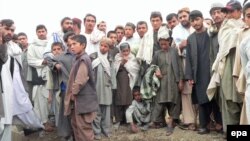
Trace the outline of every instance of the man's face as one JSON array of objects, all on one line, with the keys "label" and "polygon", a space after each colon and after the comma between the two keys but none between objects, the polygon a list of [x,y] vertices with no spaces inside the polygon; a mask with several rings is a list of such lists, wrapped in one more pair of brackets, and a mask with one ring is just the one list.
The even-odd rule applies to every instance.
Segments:
[{"label": "man's face", "polygon": [[250,8],[246,9],[246,11],[244,17],[244,21],[249,27],[250,25]]},{"label": "man's face", "polygon": [[146,24],[139,24],[137,27],[137,31],[138,35],[142,38],[147,31],[148,29]]},{"label": "man's face", "polygon": [[168,26],[171,30],[172,29],[177,25],[178,25],[179,22],[177,18],[175,17],[173,17],[173,18],[167,21]]},{"label": "man's face", "polygon": [[42,29],[38,29],[36,32],[38,39],[42,40],[46,40],[47,38],[47,32],[43,27]]},{"label": "man's face", "polygon": [[69,31],[73,31],[73,21],[71,20],[65,20],[62,25],[63,26],[61,26],[64,33],[68,32]]},{"label": "man's face", "polygon": [[161,21],[160,17],[154,17],[156,18],[151,18],[150,20],[153,30],[156,31],[159,29],[162,24],[162,19]]},{"label": "man's face", "polygon": [[117,41],[120,42],[123,38],[125,33],[124,30],[120,29],[117,29],[116,31],[117,37]]},{"label": "man's face", "polygon": [[131,26],[125,26],[125,36],[127,39],[133,37],[134,32],[135,32]]},{"label": "man's face", "polygon": [[96,22],[95,18],[91,16],[87,16],[85,22],[84,21],[85,30],[89,31],[93,31],[95,26]]},{"label": "man's face", "polygon": [[215,24],[220,23],[222,23],[225,17],[225,15],[222,11],[221,13],[221,9],[216,9],[218,10],[213,10],[211,14],[211,16]]},{"label": "man's face", "polygon": [[14,35],[15,27],[14,23],[13,25],[9,27],[5,25],[2,25],[1,29],[2,27],[2,34],[3,40],[4,42],[8,42],[8,41],[12,40],[12,39]]},{"label": "man's face", "polygon": [[184,27],[188,27],[190,23],[189,20],[189,14],[188,13],[184,11],[184,12],[179,13],[178,15],[178,19],[182,26]]},{"label": "man's face", "polygon": [[18,36],[18,43],[22,46],[20,47],[24,47],[24,48],[28,46],[28,40],[26,36],[20,35],[22,36]]},{"label": "man's face", "polygon": [[203,26],[203,18],[199,17],[197,17],[195,18],[190,20],[191,24],[192,27],[197,31],[198,31],[202,30]]}]

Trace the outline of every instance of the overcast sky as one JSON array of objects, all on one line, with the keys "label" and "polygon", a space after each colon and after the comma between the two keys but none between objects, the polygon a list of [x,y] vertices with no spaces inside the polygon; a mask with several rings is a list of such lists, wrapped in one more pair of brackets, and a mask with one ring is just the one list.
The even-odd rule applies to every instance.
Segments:
[{"label": "overcast sky", "polygon": [[[213,2],[220,2],[225,5],[229,0],[0,0],[0,19],[7,18],[13,19],[16,25],[16,33],[21,32],[27,33],[30,42],[36,37],[35,32],[35,27],[39,24],[43,24],[47,27],[49,34],[54,31],[60,30],[60,22],[62,18],[66,16],[79,18],[82,20],[86,13],[91,13],[97,16],[97,22],[103,20],[107,22],[108,30],[112,30],[117,25],[124,25],[128,22],[132,22],[135,24],[141,20],[145,20],[150,26],[149,16],[152,11],[160,11],[162,14],[165,23],[166,21],[166,15],[173,12],[177,12],[180,8],[184,7],[188,7],[192,10],[199,10],[203,12],[204,18],[210,17],[209,12],[210,7]],[[241,4],[244,0],[240,0]]]}]

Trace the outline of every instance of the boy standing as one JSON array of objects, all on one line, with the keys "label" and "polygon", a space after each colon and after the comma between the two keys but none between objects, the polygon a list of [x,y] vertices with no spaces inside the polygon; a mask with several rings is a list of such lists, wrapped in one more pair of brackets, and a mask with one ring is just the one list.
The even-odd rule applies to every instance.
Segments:
[{"label": "boy standing", "polygon": [[109,49],[111,45],[111,41],[109,38],[103,37],[105,38],[101,39],[100,44],[99,51],[90,55],[90,57],[92,61],[92,66],[94,70],[95,76],[96,88],[99,106],[99,109],[96,117],[93,124],[93,128],[95,133],[95,139],[100,140],[101,138],[101,133],[102,133],[107,137],[111,136],[110,135],[110,122],[111,124],[110,117],[110,109],[112,102],[111,80],[111,64],[112,58],[109,53]]},{"label": "boy standing", "polygon": [[[172,134],[174,129],[173,120],[174,119],[178,119],[179,115],[179,111],[178,107],[180,107],[176,104],[180,104],[180,97],[179,93],[183,88],[183,74],[181,60],[179,56],[176,48],[174,48],[170,47],[172,40],[172,38],[169,33],[169,31],[166,26],[165,28],[166,29],[162,28],[158,31],[158,39],[161,50],[157,51],[154,56],[152,62],[152,64],[159,66],[159,70],[156,70],[155,74],[160,80],[160,87],[157,92],[157,94],[155,100],[155,105],[153,109],[152,114],[156,117],[165,117],[165,113],[158,109],[167,109],[170,117],[169,118],[168,126],[166,135],[168,136]],[[157,119],[153,119],[154,122]]]},{"label": "boy standing", "polygon": [[96,113],[95,113],[98,109],[98,103],[95,85],[94,78],[94,74],[93,74],[91,61],[89,57],[86,53],[85,50],[87,42],[85,35],[76,35],[71,38],[72,40],[70,44],[72,52],[76,55],[76,59],[74,64],[72,67],[69,78],[64,104],[65,104],[65,115],[71,115],[71,123],[73,128],[75,139],[77,141],[89,141],[94,139],[94,135],[92,127],[92,123],[95,118]]}]

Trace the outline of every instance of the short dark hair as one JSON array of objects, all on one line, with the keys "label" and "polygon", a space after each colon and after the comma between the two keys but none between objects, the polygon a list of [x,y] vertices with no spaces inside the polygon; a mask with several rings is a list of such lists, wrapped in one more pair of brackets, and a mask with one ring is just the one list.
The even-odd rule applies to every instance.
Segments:
[{"label": "short dark hair", "polygon": [[131,27],[135,32],[135,25],[133,23],[129,22],[127,22],[125,26],[125,27],[127,26]]},{"label": "short dark hair", "polygon": [[81,44],[81,45],[84,44],[85,44],[85,48],[87,44],[87,40],[85,36],[80,34],[81,35],[74,35],[71,39]]},{"label": "short dark hair", "polygon": [[189,16],[189,20],[193,20],[198,17],[203,18],[203,17],[202,13],[198,10],[194,10],[190,12]]},{"label": "short dark hair", "polygon": [[73,20],[69,17],[64,17],[61,21],[61,27],[65,21],[68,20]]},{"label": "short dark hair", "polygon": [[140,94],[140,87],[138,86],[134,86],[132,90],[132,94],[136,93],[134,92],[139,92]]},{"label": "short dark hair", "polygon": [[76,35],[73,31],[69,31],[65,33],[63,37],[64,42],[68,42],[69,37],[72,36]]},{"label": "short dark hair", "polygon": [[111,30],[107,33],[107,37],[110,37],[111,34],[115,34],[117,33],[113,30]]},{"label": "short dark hair", "polygon": [[39,25],[37,25],[36,30],[37,31],[41,29],[45,29],[45,31],[47,31],[47,27],[46,29],[45,25],[41,24]]},{"label": "short dark hair", "polygon": [[61,50],[64,50],[64,47],[62,43],[60,42],[53,42],[51,45],[51,50],[53,50],[53,47],[55,46],[59,46],[63,49]]},{"label": "short dark hair", "polygon": [[148,29],[148,26],[146,21],[140,21],[138,22],[137,23],[137,27],[136,25],[137,29],[139,25],[145,24]]},{"label": "short dark hair", "polygon": [[93,17],[95,20],[96,23],[96,16],[92,14],[88,13],[89,14],[86,14],[83,20],[84,20],[84,24],[86,22],[86,18],[89,17]]},{"label": "short dark hair", "polygon": [[23,32],[21,32],[17,34],[17,37],[24,36],[27,38],[27,34]]},{"label": "short dark hair", "polygon": [[150,20],[153,18],[155,18],[159,17],[161,21],[163,21],[161,13],[158,11],[153,11],[152,13],[151,11]]},{"label": "short dark hair", "polygon": [[243,7],[243,11],[242,9],[243,13],[243,17],[245,17],[246,11],[246,10],[250,8],[250,2],[248,3],[246,3]]},{"label": "short dark hair", "polygon": [[7,26],[7,27],[11,27],[14,23],[14,21],[10,19],[2,19],[0,22],[1,24]]},{"label": "short dark hair", "polygon": [[172,18],[176,17],[176,19],[178,19],[178,15],[175,13],[171,13],[166,16],[166,21],[170,21]]},{"label": "short dark hair", "polygon": [[119,29],[123,30],[124,31],[125,30],[123,26],[121,25],[117,25],[114,30],[115,32]]}]

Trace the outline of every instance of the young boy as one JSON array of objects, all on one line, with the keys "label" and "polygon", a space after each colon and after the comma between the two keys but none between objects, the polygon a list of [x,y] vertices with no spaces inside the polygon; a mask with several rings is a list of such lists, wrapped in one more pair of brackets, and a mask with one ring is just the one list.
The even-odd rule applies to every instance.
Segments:
[{"label": "young boy", "polygon": [[[53,121],[51,122],[56,122],[52,124],[58,126],[59,107],[59,104],[60,100],[57,100],[59,96],[60,92],[59,81],[59,71],[49,69],[51,70],[47,71],[47,82],[46,86],[49,91],[48,103],[51,104],[50,108],[50,116],[52,117],[49,119]],[[52,54],[56,57],[60,56],[63,52],[64,51],[63,46],[64,45],[60,42],[53,42],[51,46],[51,50]],[[51,63],[53,64],[52,61]],[[55,118],[52,118],[53,117]]]},{"label": "young boy", "polygon": [[158,41],[161,48],[161,50],[157,51],[154,56],[152,62],[152,64],[159,66],[160,70],[156,70],[155,74],[160,80],[160,87],[157,92],[157,94],[155,100],[155,105],[153,109],[152,113],[154,116],[152,117],[153,122],[158,122],[153,118],[158,117],[165,117],[165,115],[162,115],[162,111],[158,109],[168,109],[169,119],[166,136],[167,135],[168,136],[172,134],[174,129],[173,120],[174,119],[178,119],[179,115],[178,102],[180,99],[179,91],[182,89],[183,85],[182,78],[183,78],[183,74],[181,66],[181,61],[178,54],[177,50],[174,48],[170,47],[172,38],[170,37],[169,30],[166,28],[165,30],[159,31]]},{"label": "young boy", "polygon": [[65,101],[64,100],[65,108],[64,115],[71,115],[71,122],[74,133],[75,141],[82,141],[86,140],[90,141],[94,139],[94,133],[92,127],[93,120],[95,119],[97,110],[99,105],[97,97],[94,76],[91,61],[89,57],[85,51],[86,45],[87,43],[85,35],[76,35],[71,38],[70,48],[71,46],[71,51],[75,54],[76,58],[72,67],[70,74],[66,92]]},{"label": "young boy", "polygon": [[114,68],[116,77],[116,86],[113,87],[117,89],[117,91],[114,97],[114,105],[115,103],[114,112],[116,124],[115,125],[115,129],[118,129],[121,122],[126,124],[126,119],[125,114],[126,110],[131,104],[133,99],[132,92],[131,92],[137,80],[139,69],[139,65],[136,59],[130,50],[130,45],[126,42],[120,44],[120,50],[121,52],[115,56]]},{"label": "young boy", "polygon": [[97,116],[94,121],[93,126],[94,131],[95,135],[95,139],[100,140],[101,136],[102,132],[106,137],[109,137],[111,132],[110,129],[110,122],[111,124],[110,117],[110,110],[112,102],[111,80],[111,74],[112,76],[111,70],[111,66],[112,58],[109,53],[109,49],[111,46],[111,40],[105,37],[100,40],[100,44],[99,51],[90,55],[90,57],[92,61],[92,65],[94,72],[95,76],[96,88],[99,106],[99,110],[98,111]]},{"label": "young boy", "polygon": [[107,35],[108,38],[111,39],[111,45],[109,51],[109,52],[114,60],[115,55],[119,53],[119,49],[115,46],[117,46],[117,36],[116,32],[111,30],[111,31],[108,32]]},{"label": "young boy", "polygon": [[[131,127],[131,131],[134,133],[137,133],[139,130],[137,126],[137,125],[138,125],[142,127],[143,130],[147,130],[148,123],[150,122],[151,111],[150,108],[150,104],[142,100],[142,98],[140,92],[140,88],[136,86],[135,85],[132,92],[134,100],[133,99],[132,103],[126,111],[126,119],[129,124],[130,122]],[[138,124],[136,125],[135,123],[137,123]]]}]

